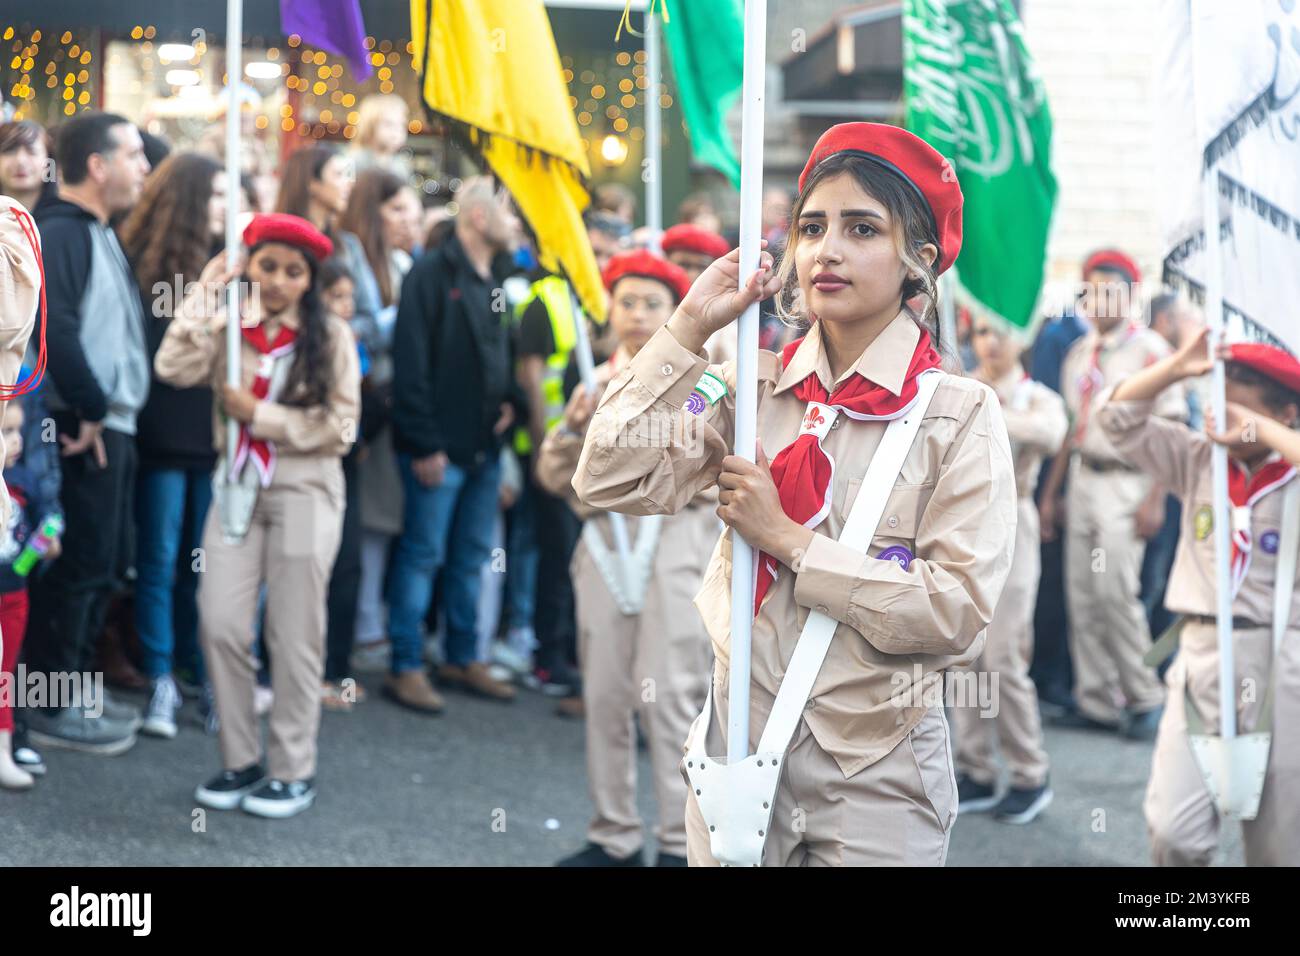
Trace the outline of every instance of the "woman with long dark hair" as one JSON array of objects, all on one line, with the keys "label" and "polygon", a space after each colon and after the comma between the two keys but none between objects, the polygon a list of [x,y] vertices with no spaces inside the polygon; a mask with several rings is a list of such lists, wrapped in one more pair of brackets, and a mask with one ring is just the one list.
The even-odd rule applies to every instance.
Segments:
[{"label": "woman with long dark hair", "polygon": [[[219,391],[221,420],[214,421],[214,437],[219,456],[215,507],[210,511],[203,539],[205,570],[199,590],[200,631],[219,714],[223,771],[195,792],[203,806],[283,819],[302,811],[314,801],[327,584],[340,540],[345,488],[339,461],[353,443],[359,412],[359,371],[355,340],[343,321],[324,312],[317,273],[333,244],[311,224],[293,215],[256,215],[243,234],[249,253],[241,276],[253,292],[241,301],[241,387],[226,385],[224,286],[241,271],[229,268],[223,255],[211,260],[169,327],[154,362],[159,377],[182,388],[206,382]],[[273,692],[265,768],[254,702],[254,619],[262,586],[267,589],[263,636],[272,660]],[[227,448],[225,420],[239,423],[237,446]]]},{"label": "woman with long dark hair", "polygon": [[347,207],[354,176],[350,159],[335,147],[323,143],[295,151],[284,164],[275,210],[305,219],[332,240],[339,220]]},{"label": "woman with long dark hair", "polygon": [[[137,579],[135,594],[136,626],[143,650],[143,668],[152,690],[141,731],[158,737],[174,738],[182,695],[172,673],[179,671],[197,685],[206,677],[197,641],[196,592],[199,578],[194,562],[211,498],[211,475],[215,460],[212,438],[212,392],[206,383],[178,389],[154,376],[147,402],[136,422],[140,465],[136,489]],[[204,266],[222,243],[225,218],[226,173],[216,160],[196,152],[169,155],[148,178],[142,196],[120,228],[121,241],[133,269],[143,302],[149,355],[156,353],[187,286],[197,282]]]},{"label": "woman with long dark hair", "polygon": [[[384,577],[393,538],[402,531],[403,496],[390,425],[393,374],[392,337],[402,281],[413,260],[403,247],[418,241],[421,209],[413,190],[391,172],[376,167],[359,173],[340,227],[341,254],[355,282],[353,328],[370,361],[362,387],[364,454],[356,461],[348,478],[357,482],[361,531],[356,546],[359,577],[354,590],[335,579],[331,585],[330,653],[327,658],[326,683],[333,686],[345,677],[354,640],[372,646],[386,638],[383,592]],[[356,594],[350,605],[334,599],[338,593]],[[341,556],[350,544],[345,540]]]}]

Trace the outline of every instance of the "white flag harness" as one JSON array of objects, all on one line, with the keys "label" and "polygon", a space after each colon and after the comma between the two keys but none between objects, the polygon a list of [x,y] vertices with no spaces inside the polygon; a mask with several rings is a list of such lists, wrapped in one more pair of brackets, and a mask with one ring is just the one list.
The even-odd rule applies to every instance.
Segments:
[{"label": "white flag harness", "polygon": [[[687,776],[705,823],[710,827],[710,854],[724,866],[759,866],[770,825],[781,765],[839,622],[824,614],[810,610],[795,647],[755,753],[734,765],[706,756],[705,749],[712,712],[712,682],[686,758]],[[934,393],[945,373],[933,368],[918,375],[918,397],[910,412],[889,422],[868,467],[838,541],[865,553],[870,545],[890,495]]]}]

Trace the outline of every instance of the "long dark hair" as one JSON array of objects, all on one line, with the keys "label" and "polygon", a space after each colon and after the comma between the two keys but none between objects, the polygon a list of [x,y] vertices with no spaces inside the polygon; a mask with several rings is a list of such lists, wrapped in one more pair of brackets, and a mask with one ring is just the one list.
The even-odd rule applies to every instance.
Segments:
[{"label": "long dark hair", "polygon": [[[918,324],[929,332],[936,349],[942,354],[939,337],[937,277],[933,266],[920,257],[919,250],[927,243],[939,247],[932,216],[916,190],[895,173],[862,156],[844,152],[833,155],[817,165],[809,176],[792,209],[785,246],[778,269],[783,286],[776,299],[777,313],[788,324],[806,328],[809,318],[797,308],[799,288],[795,262],[795,249],[799,240],[799,218],[809,196],[819,183],[842,173],[851,175],[858,186],[885,206],[893,223],[893,238],[900,258],[910,273],[918,274],[918,279],[905,278],[900,289],[900,310],[906,308]],[[919,315],[906,306],[907,302],[918,295],[926,297],[926,305]],[[942,344],[951,353],[951,344]]]},{"label": "long dark hair", "polygon": [[294,152],[284,163],[275,211],[295,215],[310,221],[311,195],[310,190],[312,182],[320,180],[325,165],[341,153],[336,147],[325,144],[318,144]]},{"label": "long dark hair", "polygon": [[[295,343],[294,358],[278,403],[290,406],[306,408],[326,405],[334,384],[334,376],[330,340],[329,321],[321,299],[320,265],[310,253],[299,250],[308,264],[311,281],[298,305],[299,327]],[[249,250],[248,257],[250,261],[266,243],[260,243]]]},{"label": "long dark hair", "polygon": [[389,258],[390,248],[384,238],[383,221],[381,206],[406,187],[403,180],[391,172],[378,168],[370,168],[358,174],[345,211],[339,222],[339,229],[357,235],[380,292],[383,306],[391,305],[395,300]]},{"label": "long dark hair", "polygon": [[171,283],[178,275],[182,284],[195,281],[212,253],[213,240],[208,207],[213,193],[213,180],[223,167],[215,160],[199,153],[176,153],[167,157],[148,177],[141,197],[120,228],[120,240],[135,272],[137,284],[148,295],[157,283]]}]

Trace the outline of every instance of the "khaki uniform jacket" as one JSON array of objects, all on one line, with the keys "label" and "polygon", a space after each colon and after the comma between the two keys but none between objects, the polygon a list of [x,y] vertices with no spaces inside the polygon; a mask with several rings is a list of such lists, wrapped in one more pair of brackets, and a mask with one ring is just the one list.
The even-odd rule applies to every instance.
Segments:
[{"label": "khaki uniform jacket", "polygon": [[[1105,430],[1095,424],[1104,402],[1103,391],[1171,353],[1170,345],[1157,333],[1145,327],[1131,328],[1122,326],[1104,334],[1092,330],[1075,342],[1067,354],[1062,366],[1061,387],[1069,412],[1071,424],[1070,443],[1087,458],[1104,463],[1122,461],[1123,457],[1107,436]],[[1163,391],[1156,400],[1155,414],[1169,419],[1186,420],[1188,414],[1184,389],[1180,384]],[[1097,361],[1104,380],[1093,388],[1088,408],[1084,409],[1081,382],[1091,368],[1092,357],[1100,342],[1101,349]]]},{"label": "khaki uniform jacket", "polygon": [[[252,438],[274,442],[278,455],[344,456],[359,433],[360,407],[360,373],[355,338],[345,322],[335,316],[329,315],[329,356],[333,373],[333,386],[325,405],[313,407],[290,406],[277,401],[259,401],[251,425]],[[207,384],[219,393],[226,380],[226,353],[224,304],[215,322],[205,313],[207,306],[201,289],[195,289],[185,300],[168,327],[154,360],[155,372],[161,380],[180,388]],[[241,340],[241,381],[243,388],[250,388],[262,356],[245,340]],[[225,451],[226,429],[219,402],[214,402],[214,444],[219,455]],[[297,316],[285,316],[286,324],[297,324]]]},{"label": "khaki uniform jacket", "polygon": [[[26,211],[20,202],[6,196],[0,196],[0,383],[11,386],[17,381],[29,339],[34,327],[41,282],[36,256],[26,235],[10,210]],[[0,481],[0,527],[7,527],[9,500],[8,492]],[[0,437],[0,470],[8,453]]]},{"label": "khaki uniform jacket", "polygon": [[[822,445],[835,462],[831,512],[818,528],[797,573],[782,566],[752,627],[751,725],[758,737],[810,608],[827,614],[840,623],[803,715],[817,741],[847,777],[887,755],[941,698],[942,670],[976,659],[1010,567],[1016,523],[1014,475],[1004,422],[995,395],[978,381],[949,375],[938,387],[885,507],[879,530],[867,555],[836,541],[886,424],[838,419]],[[687,351],[665,327],[612,379],[591,424],[572,485],[589,506],[635,514],[674,513],[715,483],[722,458],[731,453],[734,427],[735,362],[710,367],[706,356]],[[770,458],[796,437],[807,409],[793,387],[813,372],[833,392],[829,364],[816,323],[785,369],[775,353],[759,352],[758,436]],[[716,659],[715,686],[724,687],[729,659],[732,532],[728,528],[715,547],[696,602],[711,637]],[[920,331],[906,314],[899,314],[841,378],[855,371],[897,394]],[[696,415],[682,409],[706,369],[724,379],[728,393]],[[874,556],[890,545],[904,545],[917,555],[908,568]]]}]

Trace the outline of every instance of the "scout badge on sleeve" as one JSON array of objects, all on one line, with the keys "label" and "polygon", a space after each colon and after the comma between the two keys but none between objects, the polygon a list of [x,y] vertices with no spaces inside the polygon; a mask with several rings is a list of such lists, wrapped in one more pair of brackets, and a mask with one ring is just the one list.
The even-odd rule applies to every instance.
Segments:
[{"label": "scout badge on sleeve", "polygon": [[[1257,815],[1271,747],[1272,702],[1276,684],[1281,642],[1285,634],[1294,590],[1297,554],[1300,549],[1300,482],[1292,481],[1284,492],[1282,527],[1276,568],[1272,630],[1272,665],[1254,731],[1229,738],[1206,733],[1203,721],[1189,693],[1185,691],[1187,734],[1193,757],[1217,809],[1226,818],[1252,821]],[[1236,693],[1220,689],[1221,705],[1235,704]]]},{"label": "scout badge on sleeve", "polygon": [[[827,615],[812,610],[807,617],[755,752],[737,763],[724,763],[707,756],[704,749],[712,713],[712,684],[686,757],[687,776],[705,822],[709,825],[711,854],[724,866],[760,866],[785,753],[810,694],[838,624]],[[839,541],[866,552],[883,514],[887,501],[943,372],[934,368],[919,374],[917,398],[905,415],[890,420],[869,465]],[[892,547],[877,556],[907,566],[913,557],[906,548]]]}]

